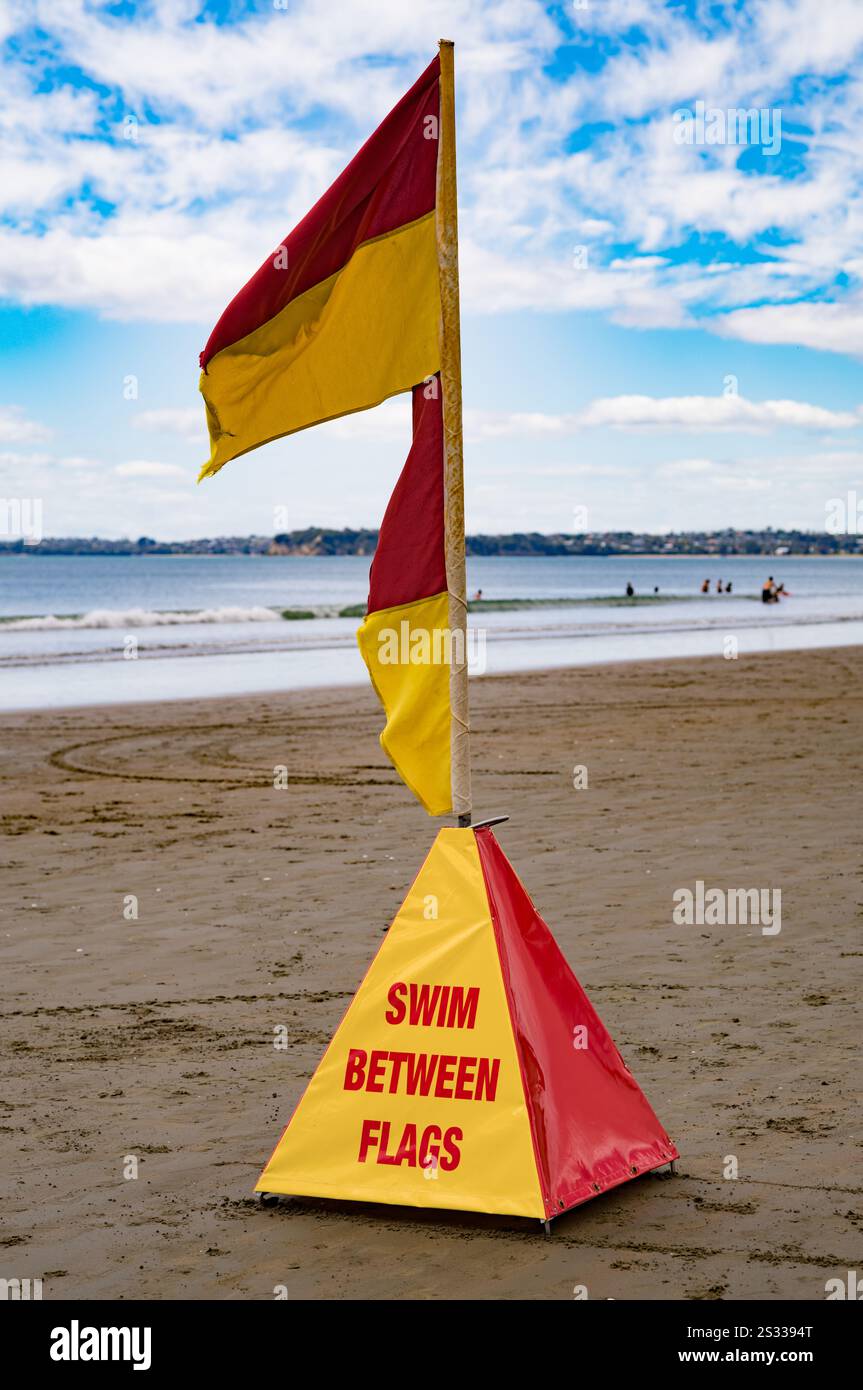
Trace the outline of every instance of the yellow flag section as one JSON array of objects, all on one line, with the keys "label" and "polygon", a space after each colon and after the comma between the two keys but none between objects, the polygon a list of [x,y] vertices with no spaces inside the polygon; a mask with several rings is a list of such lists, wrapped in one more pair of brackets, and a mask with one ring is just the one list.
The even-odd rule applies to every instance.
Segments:
[{"label": "yellow flag section", "polygon": [[434,640],[442,649],[449,616],[449,596],[446,592],[435,597],[368,614],[357,634],[359,647],[378,696],[387,713],[386,725],[379,742],[408,787],[432,816],[449,813],[452,803],[450,753],[450,667],[439,652],[435,661]]},{"label": "yellow flag section", "polygon": [[269,441],[331,419],[375,405],[394,394],[410,390],[423,376],[437,369],[440,308],[434,217],[431,213],[408,226],[365,243],[356,250],[347,266],[291,300],[278,314],[214,355],[201,379],[211,440],[211,456],[200,476],[210,476],[230,460]]},{"label": "yellow flag section", "polygon": [[442,829],[256,1187],[257,1191],[486,1212],[545,1218],[545,1212],[514,1037],[476,839],[472,830]]}]

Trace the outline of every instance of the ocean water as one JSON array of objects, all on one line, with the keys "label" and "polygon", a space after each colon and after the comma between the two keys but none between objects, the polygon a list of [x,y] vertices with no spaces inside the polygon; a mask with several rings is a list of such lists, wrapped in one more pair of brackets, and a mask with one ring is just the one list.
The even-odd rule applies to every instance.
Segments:
[{"label": "ocean water", "polygon": [[[354,639],[359,618],[339,616],[340,610],[365,604],[369,560],[362,557],[55,557],[33,554],[0,557],[0,708],[7,709],[172,699],[350,683],[367,679]],[[491,557],[468,560],[468,589],[494,604],[517,601],[516,608],[482,608],[470,616],[473,674],[614,661],[716,654],[721,659],[732,638],[740,653],[863,643],[863,559],[816,557],[631,558],[565,557],[519,558]],[[777,605],[762,605],[759,590],[768,574],[785,585],[790,594]],[[733,583],[732,596],[715,593],[715,580]],[[635,585],[636,602],[623,602],[627,581]],[[286,619],[285,611],[312,613],[313,617]],[[710,596],[699,594],[705,577],[712,579]]]}]

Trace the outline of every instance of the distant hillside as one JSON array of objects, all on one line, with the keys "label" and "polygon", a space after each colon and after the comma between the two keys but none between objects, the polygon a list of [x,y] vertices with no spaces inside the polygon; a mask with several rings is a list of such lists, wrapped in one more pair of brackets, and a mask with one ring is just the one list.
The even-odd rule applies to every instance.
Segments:
[{"label": "distant hillside", "polygon": [[[863,536],[838,536],[823,532],[768,530],[737,530],[685,532],[660,535],[626,532],[567,534],[520,533],[467,536],[466,547],[468,556],[505,556],[514,557],[578,555],[600,556],[617,555],[822,555],[863,553]],[[106,540],[98,538],[45,538],[36,546],[21,540],[0,543],[0,555],[11,553],[62,555],[225,555],[236,554],[310,556],[373,555],[378,540],[377,530],[309,528],[268,536],[222,537],[162,543],[146,536],[133,540]]]}]

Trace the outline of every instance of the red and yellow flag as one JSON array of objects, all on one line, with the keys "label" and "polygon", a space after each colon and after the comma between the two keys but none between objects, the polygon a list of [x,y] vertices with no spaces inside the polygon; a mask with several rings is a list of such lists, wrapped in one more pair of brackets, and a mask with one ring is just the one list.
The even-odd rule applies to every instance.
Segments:
[{"label": "red and yellow flag", "polygon": [[413,390],[413,445],[381,524],[377,549],[371,568],[367,617],[358,633],[358,642],[373,684],[389,717],[379,741],[404,781],[432,816],[452,810],[450,736],[451,715],[450,688],[454,637],[450,628],[445,546],[442,402],[438,375]]},{"label": "red and yellow flag", "polygon": [[374,406],[397,393],[413,391],[413,445],[383,521],[371,574],[368,614],[358,634],[359,647],[388,718],[380,742],[402,778],[431,815],[469,815],[460,377],[452,44],[442,43],[441,51],[325,194],[226,308],[201,355],[202,385],[212,450],[200,478],[215,474],[225,463],[267,442],[327,420]]},{"label": "red and yellow flag", "polygon": [[440,299],[435,221],[440,61],[437,56],[324,195],[228,305],[201,355],[201,389],[206,405],[212,451],[200,477],[212,475],[229,461],[269,441],[332,418],[374,406],[394,394],[409,390],[440,367]]}]

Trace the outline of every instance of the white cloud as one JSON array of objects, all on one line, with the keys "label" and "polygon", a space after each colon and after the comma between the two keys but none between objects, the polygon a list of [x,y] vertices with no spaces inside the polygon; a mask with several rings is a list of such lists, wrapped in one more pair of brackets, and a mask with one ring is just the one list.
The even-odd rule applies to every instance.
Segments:
[{"label": "white cloud", "polygon": [[[195,0],[158,0],[130,21],[76,0],[17,0],[4,13],[4,27],[38,25],[49,38],[23,45],[24,62],[7,62],[0,162],[0,293],[26,304],[57,303],[127,319],[211,323],[269,250],[302,215],[428,59],[441,30],[458,37],[463,301],[469,312],[591,310],[636,327],[704,325],[725,335],[761,342],[797,341],[832,351],[863,352],[853,287],[860,282],[863,215],[858,149],[863,87],[854,61],[863,41],[863,9],[857,0],[759,0],[725,12],[723,23],[648,0],[593,0],[585,11],[569,6],[561,24],[530,0],[378,0],[372,16],[352,0],[293,0],[287,11],[258,10],[234,24],[198,23]],[[805,168],[794,180],[740,169],[737,149],[679,147],[672,137],[672,108],[698,98],[722,107],[779,104],[805,154]],[[627,31],[634,24],[646,31],[648,42],[614,48],[596,73],[577,67],[564,82],[547,71],[557,48]],[[756,247],[766,259],[738,264],[727,254],[712,265],[664,254],[696,233]],[[35,90],[49,61],[79,67],[111,96],[104,105],[95,87]],[[571,132],[597,121],[611,126],[583,149],[568,153]],[[574,270],[571,250],[577,242],[589,246],[588,267]],[[843,270],[851,288],[819,303]],[[137,140],[123,140],[123,116],[137,119]],[[116,126],[107,133],[99,120],[106,109]],[[804,98],[788,99],[802,75]],[[115,209],[106,219],[93,200]]]},{"label": "white cloud", "polygon": [[57,462],[61,468],[77,472],[81,471],[98,469],[100,466],[99,462],[91,458],[80,456],[69,456],[58,459]]},{"label": "white cloud", "polygon": [[373,441],[402,443],[406,454],[410,444],[412,410],[410,396],[404,395],[386,401],[373,409],[345,416],[319,427],[321,438],[348,439],[358,441]]},{"label": "white cloud", "polygon": [[767,305],[752,309],[740,309],[725,316],[718,327],[723,334],[756,343],[802,345],[813,348],[863,357],[863,298],[857,297],[846,303],[828,303],[812,302],[782,305]]},{"label": "white cloud", "polygon": [[507,254],[482,247],[469,236],[462,239],[460,250],[462,301],[466,310],[476,313],[513,311],[518,309],[607,311],[619,322],[634,326],[681,327],[689,321],[685,307],[657,283],[655,267],[636,258],[613,269],[593,265],[589,245],[587,265],[576,265],[576,238],[555,258],[537,250],[533,244]]},{"label": "white cloud", "polygon": [[698,431],[724,431],[763,432],[782,427],[809,430],[837,430],[858,427],[862,424],[860,412],[835,411],[803,402],[784,400],[754,402],[738,396],[659,398],[633,395],[594,400],[578,417],[581,425],[641,430],[648,429]]},{"label": "white cloud", "polygon": [[97,460],[80,456],[60,456],[45,452],[24,454],[18,451],[2,451],[0,455],[0,467],[18,470],[20,478],[26,476],[27,471],[55,467],[76,471],[97,469],[101,466]]},{"label": "white cloud", "polygon": [[[751,401],[741,396],[691,396],[663,398],[639,395],[597,398],[578,412],[500,411],[465,408],[464,413],[464,435],[468,443],[518,438],[540,441],[571,436],[587,429],[610,429],[633,432],[682,433],[731,432],[765,434],[780,429],[829,432],[863,428],[863,406],[855,410],[833,410],[805,402],[790,400]],[[318,437],[403,444],[406,452],[409,445],[411,410],[407,396],[388,401],[372,410],[348,416],[319,427]],[[192,411],[153,411],[137,418],[158,421],[154,428],[175,428],[180,434],[192,430],[197,415]]]},{"label": "white cloud", "polygon": [[37,238],[4,227],[0,232],[0,294],[28,305],[52,303],[97,310],[111,317],[174,322],[214,320],[252,268],[237,250],[174,215],[154,214],[152,218],[123,215],[103,227],[79,231],[60,223]]},{"label": "white cloud", "polygon": [[193,483],[194,479],[189,472],[178,465],[155,461],[139,460],[134,460],[115,465],[113,472],[122,478],[179,477],[185,478]]},{"label": "white cloud", "polygon": [[[854,487],[863,465],[863,451],[817,451],[811,452],[748,456],[683,458],[660,463],[652,472],[657,482],[673,482],[675,491],[696,498],[712,492],[723,492],[723,508],[729,498],[740,515],[746,511],[746,495],[764,493],[790,500],[803,514],[794,524],[817,528],[823,525],[823,507],[828,497]],[[645,475],[650,479],[651,469]]]},{"label": "white cloud", "polygon": [[578,427],[577,417],[573,415],[538,412],[507,412],[466,409],[464,413],[464,432],[467,440],[474,441],[512,437],[519,437],[540,439],[573,433]]},{"label": "white cloud", "polygon": [[695,458],[671,461],[660,466],[658,473],[663,477],[676,479],[681,478],[701,478],[713,472],[717,465],[712,460],[704,458]]},{"label": "white cloud", "polygon": [[24,454],[17,451],[6,450],[8,451],[0,451],[0,469],[12,471],[16,473],[18,479],[23,481],[29,471],[55,462],[53,455],[45,453],[38,453]]},{"label": "white cloud", "polygon": [[863,411],[835,411],[804,402],[785,400],[755,402],[739,396],[657,398],[643,395],[631,395],[595,399],[579,412],[559,414],[465,410],[465,437],[475,440],[518,436],[539,439],[571,434],[586,428],[610,428],[618,430],[697,433],[723,431],[766,433],[782,428],[812,431],[836,431],[863,427]]},{"label": "white cloud", "polygon": [[136,430],[179,435],[188,440],[199,443],[207,437],[204,407],[202,400],[200,407],[156,409],[137,413],[132,419],[132,425]]},{"label": "white cloud", "polygon": [[0,406],[0,442],[13,444],[42,442],[50,438],[51,432],[47,427],[28,418],[22,408],[14,406]]}]

